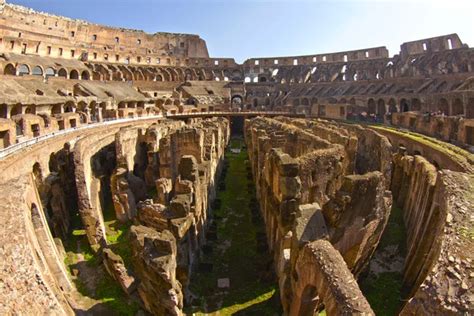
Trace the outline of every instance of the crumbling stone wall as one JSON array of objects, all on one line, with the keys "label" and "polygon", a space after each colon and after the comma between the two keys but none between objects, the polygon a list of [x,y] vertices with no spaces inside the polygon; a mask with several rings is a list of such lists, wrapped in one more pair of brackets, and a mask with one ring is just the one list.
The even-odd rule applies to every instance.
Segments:
[{"label": "crumbling stone wall", "polygon": [[[162,259],[150,261],[144,257],[142,244],[132,243],[134,254],[134,267],[139,279],[139,292],[148,311],[157,314],[172,314],[180,315],[184,299],[188,299],[189,294],[187,290],[192,266],[201,246],[205,240],[205,231],[211,203],[215,195],[214,184],[222,166],[224,150],[229,138],[229,122],[225,119],[211,119],[207,120],[196,120],[185,126],[172,130],[160,140],[158,169],[161,177],[156,180],[157,192],[155,199],[148,199],[137,204],[137,215],[133,222],[147,227],[147,231],[166,236],[167,251],[156,249],[154,253],[162,251]],[[160,271],[168,276],[162,280],[147,270]],[[161,308],[153,304],[153,300],[159,299]],[[139,235],[139,228],[134,228],[135,235]],[[153,237],[157,240],[165,238]]]},{"label": "crumbling stone wall", "polygon": [[[349,267],[356,276],[367,263],[377,245],[389,215],[391,204],[391,194],[386,192],[387,183],[381,169],[354,176],[346,173],[356,164],[348,162],[349,156],[356,160],[358,151],[356,134],[348,132],[344,135],[332,136],[336,143],[330,143],[331,134],[324,139],[312,133],[313,126],[300,121],[293,122],[285,118],[269,119],[258,118],[246,122],[245,134],[262,213],[266,224],[269,247],[274,255],[276,269],[279,280],[281,297],[285,312],[297,315],[299,307],[302,282],[307,285],[296,271],[305,244],[317,240],[328,239],[344,258],[337,264],[353,278]],[[349,306],[343,298],[333,293],[324,298],[328,301],[319,303],[331,306],[330,300],[339,300],[338,304]],[[319,288],[315,285],[314,296],[327,288]],[[361,307],[368,313],[372,313],[366,302]],[[390,150],[389,143],[382,143],[386,151]],[[363,297],[358,289],[352,295]],[[298,139],[302,139],[302,145],[294,143]],[[316,126],[316,133],[323,134]],[[322,305],[316,304],[313,310]],[[306,139],[312,146],[307,146]]]}]

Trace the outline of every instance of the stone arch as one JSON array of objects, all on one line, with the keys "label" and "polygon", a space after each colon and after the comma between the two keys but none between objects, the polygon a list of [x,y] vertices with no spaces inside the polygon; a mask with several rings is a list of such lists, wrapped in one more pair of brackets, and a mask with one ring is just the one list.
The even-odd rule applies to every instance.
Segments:
[{"label": "stone arch", "polygon": [[64,112],[66,113],[70,113],[75,112],[76,107],[74,103],[75,102],[70,101],[68,102],[64,105]]},{"label": "stone arch", "polygon": [[453,102],[452,104],[452,108],[451,115],[455,116],[460,115],[464,115],[464,106],[462,101],[460,98],[456,98]]},{"label": "stone arch", "polygon": [[17,104],[13,106],[10,111],[10,117],[12,117],[16,115],[22,114],[22,106],[21,104]]},{"label": "stone arch", "polygon": [[403,97],[400,101],[400,112],[406,112],[410,111],[410,107],[408,101],[404,98]]},{"label": "stone arch", "polygon": [[466,108],[466,118],[474,118],[474,98],[469,98],[468,104]]},{"label": "stone arch", "polygon": [[73,69],[74,70],[71,70],[69,77],[70,79],[77,80],[79,79],[79,72],[77,70]]},{"label": "stone arch", "polygon": [[0,118],[7,118],[8,116],[8,106],[5,104],[0,104]]},{"label": "stone arch", "polygon": [[413,98],[411,102],[411,110],[414,111],[421,111],[422,109],[422,105],[420,99],[416,98]]},{"label": "stone arch", "polygon": [[66,69],[62,68],[58,71],[58,77],[62,77],[66,78],[68,77],[68,73]]},{"label": "stone arch", "polygon": [[449,104],[447,100],[448,99],[442,98],[440,100],[439,98],[437,110],[446,115],[449,115]]},{"label": "stone arch", "polygon": [[60,114],[62,113],[62,105],[60,104],[56,104],[51,107],[51,115]]},{"label": "stone arch", "polygon": [[394,113],[398,112],[396,100],[394,98],[390,98],[388,102],[388,109],[390,113]]},{"label": "stone arch", "polygon": [[4,75],[14,75],[12,76],[16,75],[16,69],[14,65],[12,64],[7,64],[4,69]]},{"label": "stone arch", "polygon": [[19,66],[18,70],[18,74],[19,76],[28,75],[30,74],[30,67],[28,65],[24,64],[23,64]]},{"label": "stone arch", "polygon": [[55,76],[56,72],[54,68],[50,67],[46,68],[45,72],[45,76],[46,78],[53,77]]},{"label": "stone arch", "polygon": [[376,112],[376,107],[375,100],[372,98],[371,97],[368,101],[368,105],[367,110],[368,114],[375,114]]},{"label": "stone arch", "polygon": [[377,114],[380,115],[384,115],[386,114],[386,110],[385,101],[383,99],[379,99],[377,103]]},{"label": "stone arch", "polygon": [[37,65],[37,66],[34,67],[31,74],[35,76],[43,76],[43,72],[44,74],[42,67]]},{"label": "stone arch", "polygon": [[84,70],[81,74],[81,80],[90,80],[90,73],[88,71]]}]

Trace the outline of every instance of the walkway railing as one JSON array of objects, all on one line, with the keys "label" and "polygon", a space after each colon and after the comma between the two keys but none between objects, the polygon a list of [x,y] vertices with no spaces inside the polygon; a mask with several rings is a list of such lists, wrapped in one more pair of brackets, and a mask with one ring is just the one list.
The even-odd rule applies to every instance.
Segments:
[{"label": "walkway railing", "polygon": [[103,120],[102,122],[92,123],[64,130],[56,131],[18,143],[11,145],[8,147],[0,150],[0,160],[20,150],[54,137],[64,135],[78,131],[85,130],[101,126],[117,124],[142,120],[158,119],[163,118],[183,118],[196,117],[219,116],[257,116],[261,115],[265,116],[284,115],[292,115],[291,113],[283,112],[262,112],[258,111],[248,112],[235,112],[214,111],[210,112],[184,113],[161,115],[147,116],[134,118],[114,119],[108,118]]}]

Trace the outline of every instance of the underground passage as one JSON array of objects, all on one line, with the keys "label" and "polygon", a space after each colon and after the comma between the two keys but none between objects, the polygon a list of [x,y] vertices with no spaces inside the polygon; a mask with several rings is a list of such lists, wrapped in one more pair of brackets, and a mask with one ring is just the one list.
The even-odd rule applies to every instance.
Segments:
[{"label": "underground passage", "polygon": [[474,310],[474,62],[474,51],[454,33],[402,43],[393,54],[384,46],[300,56],[253,57],[241,62],[236,59],[210,56],[206,42],[199,35],[144,31],[106,26],[45,13],[0,0],[0,315],[128,315],[133,316],[234,315],[279,316],[346,315],[472,315]]}]

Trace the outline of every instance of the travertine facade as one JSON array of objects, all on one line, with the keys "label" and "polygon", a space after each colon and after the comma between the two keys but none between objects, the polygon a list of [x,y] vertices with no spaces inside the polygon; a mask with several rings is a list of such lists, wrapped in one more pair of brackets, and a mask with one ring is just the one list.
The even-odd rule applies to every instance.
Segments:
[{"label": "travertine facade", "polygon": [[[391,57],[385,47],[303,56],[251,58],[240,65],[231,58],[210,58],[204,41],[198,35],[163,33],[147,34],[142,31],[114,28],[38,12],[0,0],[0,283],[0,314],[68,315],[101,311],[99,304],[86,302],[75,281],[90,271],[75,265],[68,273],[65,245],[83,231],[85,244],[77,243],[72,248],[90,248],[100,267],[141,310],[157,315],[182,315],[184,306],[193,299],[189,287],[196,260],[201,256],[227,144],[233,131],[243,129],[258,200],[252,208],[261,212],[279,286],[284,315],[311,315],[324,308],[329,315],[374,313],[357,282],[366,271],[385,229],[394,204],[402,210],[408,249],[403,269],[404,286],[407,291],[400,315],[469,314],[474,310],[472,274],[474,246],[473,241],[474,157],[470,152],[474,145],[474,52],[455,33],[401,44],[400,53]],[[130,259],[112,248],[110,221],[130,231],[122,236],[131,252]]]}]

